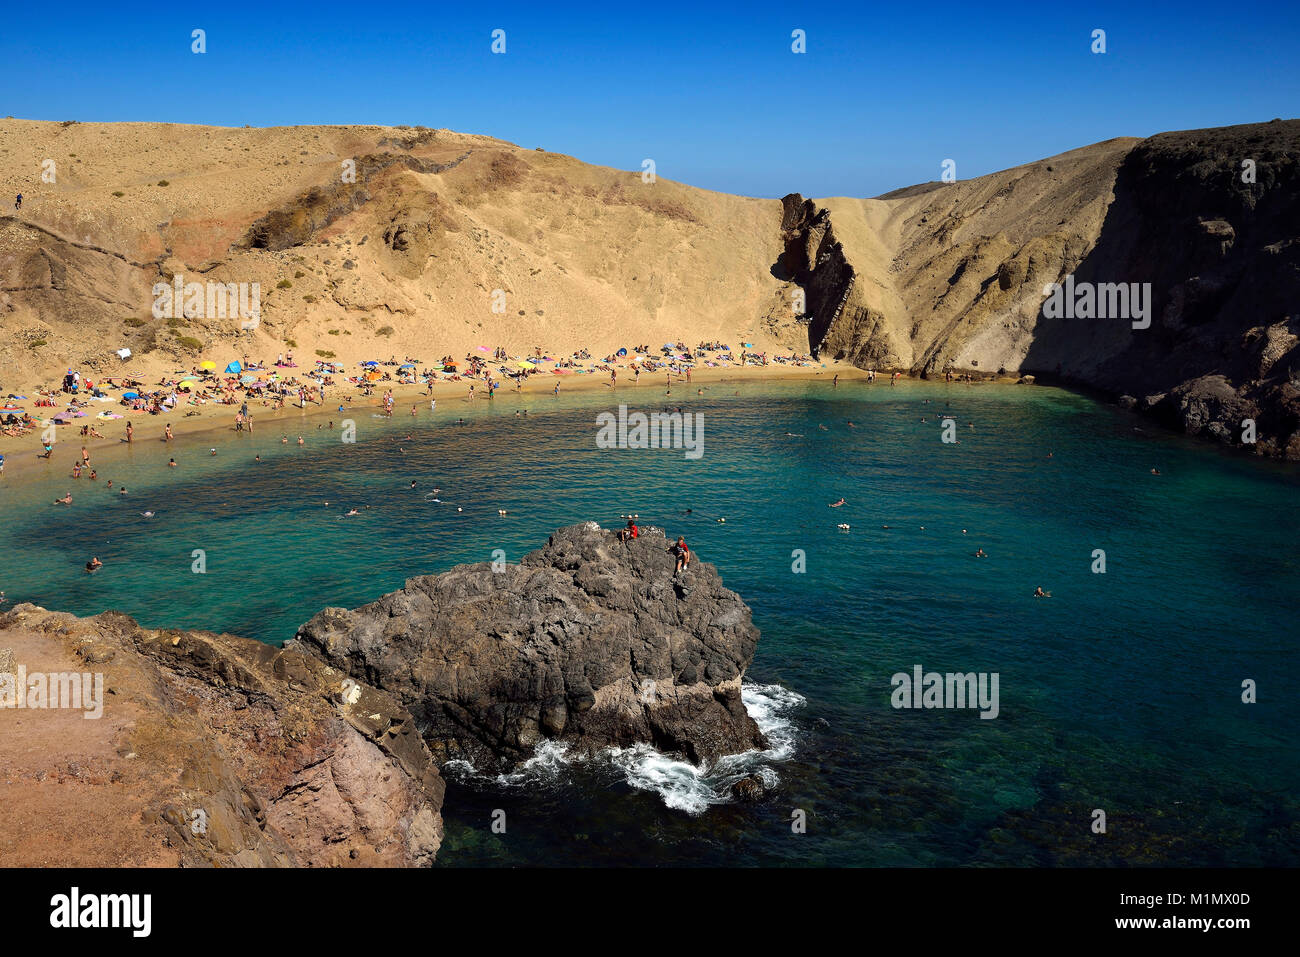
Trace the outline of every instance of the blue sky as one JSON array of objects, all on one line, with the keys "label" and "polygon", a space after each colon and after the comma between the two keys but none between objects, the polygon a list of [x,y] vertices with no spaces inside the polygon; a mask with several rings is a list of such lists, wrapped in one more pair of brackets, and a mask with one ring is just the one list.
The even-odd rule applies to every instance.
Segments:
[{"label": "blue sky", "polygon": [[[644,158],[654,158],[660,176],[702,187],[750,195],[871,195],[939,177],[943,160],[952,158],[965,179],[1113,137],[1300,116],[1300,4],[1187,3],[1139,9],[1133,3],[1062,8],[1052,3],[990,5],[920,3],[835,6],[754,3],[726,6],[613,3],[562,6],[508,3],[115,5],[72,3],[8,5],[0,32],[0,115],[49,120],[142,120],[238,126],[356,123],[424,125],[492,135],[622,169],[639,169]],[[191,30],[206,30],[207,53],[191,53]],[[491,53],[491,31],[506,30],[506,54]],[[1091,53],[1092,30],[1105,29],[1107,53]],[[807,53],[792,53],[792,30],[806,30]]]}]

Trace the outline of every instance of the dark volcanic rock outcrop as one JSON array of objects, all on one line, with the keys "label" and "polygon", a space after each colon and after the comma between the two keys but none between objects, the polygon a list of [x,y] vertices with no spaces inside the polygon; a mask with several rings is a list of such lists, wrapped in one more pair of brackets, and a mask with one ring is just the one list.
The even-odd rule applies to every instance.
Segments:
[{"label": "dark volcanic rock outcrop", "polygon": [[[122,614],[81,618],[24,604],[0,616],[0,682],[7,707],[0,711],[0,860],[11,866],[417,866],[431,863],[441,841],[444,784],[410,716],[391,695],[356,682],[313,656],[239,637],[201,632],[144,629]],[[51,676],[70,675],[87,675],[95,695],[81,684],[80,705],[99,700],[98,717],[86,720],[93,707],[38,707],[13,708],[17,677]]]},{"label": "dark volcanic rock outcrop", "polygon": [[525,759],[544,738],[563,740],[583,753],[642,741],[697,762],[766,745],[761,733],[741,702],[741,679],[753,656],[759,634],[741,597],[723,586],[715,567],[697,560],[674,581],[674,560],[662,531],[650,530],[627,544],[591,523],[562,529],[517,565],[476,564],[409,580],[406,587],[357,610],[325,609],[301,628],[295,642],[317,651],[334,665],[394,694],[418,719],[429,746],[440,761],[464,756],[475,763]]},{"label": "dark volcanic rock outcrop", "polygon": [[1065,376],[1114,393],[1171,393],[1170,399],[1152,410],[1187,433],[1240,444],[1244,418],[1256,420],[1257,452],[1300,459],[1300,338],[1300,121],[1277,122],[1160,134],[1143,141],[1124,157],[1115,181],[1114,196],[1096,243],[1074,271],[1076,281],[1150,283],[1154,301],[1151,328],[1130,331],[1119,324],[1110,349],[1085,351],[1088,321],[1041,320],[1022,368],[1049,371],[1059,365]]},{"label": "dark volcanic rock outcrop", "polygon": [[[1164,396],[1140,407],[1187,433],[1247,447],[1258,455],[1300,458],[1300,120],[1274,122],[1160,134],[1144,140],[1114,140],[988,176],[897,191],[874,200],[832,199],[814,203],[792,193],[783,200],[779,259],[773,273],[805,287],[810,348],[816,353],[865,367],[939,377],[948,372],[1029,374],[1122,396]],[[1105,311],[1044,309],[1050,284],[1084,289],[1109,303]],[[1121,305],[1141,294],[1142,310]]]}]

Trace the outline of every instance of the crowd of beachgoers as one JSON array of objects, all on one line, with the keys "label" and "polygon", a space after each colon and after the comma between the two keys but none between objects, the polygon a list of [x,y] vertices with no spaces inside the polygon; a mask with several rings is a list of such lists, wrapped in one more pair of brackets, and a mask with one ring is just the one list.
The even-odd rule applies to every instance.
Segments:
[{"label": "crowd of beachgoers", "polygon": [[[289,351],[271,361],[246,356],[220,364],[208,359],[187,370],[176,370],[152,383],[132,373],[91,378],[69,368],[61,384],[35,390],[31,395],[10,393],[0,408],[0,434],[18,438],[52,426],[75,427],[79,419],[81,437],[103,437],[98,429],[109,421],[135,416],[175,413],[198,416],[202,407],[217,405],[237,407],[236,428],[251,427],[252,412],[260,407],[277,410],[289,405],[305,409],[358,395],[369,396],[392,385],[425,386],[431,391],[435,382],[466,382],[470,398],[492,395],[507,379],[516,390],[532,377],[553,376],[557,394],[564,376],[598,375],[616,384],[621,371],[635,383],[648,373],[689,381],[693,370],[767,366],[815,366],[810,355],[756,353],[749,342],[735,350],[722,342],[702,342],[693,348],[676,341],[653,350],[646,345],[620,349],[598,360],[586,349],[562,356],[535,346],[528,354],[513,354],[504,347],[479,347],[459,360],[448,354],[430,363],[416,357],[363,360],[354,365],[319,358],[304,369]],[[391,412],[391,396],[385,395],[385,404]]]}]

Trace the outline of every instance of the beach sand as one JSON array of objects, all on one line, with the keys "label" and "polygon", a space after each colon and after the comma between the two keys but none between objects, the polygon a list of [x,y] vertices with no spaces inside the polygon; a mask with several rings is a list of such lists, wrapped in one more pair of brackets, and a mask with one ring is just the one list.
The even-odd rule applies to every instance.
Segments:
[{"label": "beach sand", "polygon": [[[183,407],[168,413],[131,412],[116,420],[80,419],[58,428],[52,460],[41,459],[41,429],[22,437],[0,436],[0,453],[5,454],[5,467],[0,486],[47,482],[59,493],[89,483],[70,477],[84,444],[101,486],[112,477],[112,464],[123,459],[130,449],[125,440],[126,422],[134,423],[134,447],[160,445],[167,425],[171,424],[174,436],[168,447],[181,465],[186,457],[208,452],[235,437],[234,419],[240,405],[209,404]],[[645,373],[637,385],[628,369],[619,369],[618,388],[611,388],[607,372],[559,377],[540,374],[529,377],[517,393],[510,382],[502,385],[492,400],[486,398],[483,380],[435,381],[432,396],[442,412],[454,407],[467,418],[494,408],[543,410],[558,381],[561,394],[607,392],[621,402],[658,407],[667,396],[668,385],[665,373]],[[309,403],[305,410],[288,404],[280,411],[250,401],[255,435],[288,435],[292,444],[299,433],[331,418],[337,423],[356,414],[380,414],[383,410],[383,392],[391,387],[394,397],[393,421],[409,420],[411,405],[416,407],[415,423],[428,419],[431,414],[426,386],[377,381],[375,395],[365,397],[350,383],[329,388],[327,405]],[[693,370],[691,382],[674,375],[670,393],[674,403],[709,395],[723,385],[769,381],[830,380],[837,374],[842,382],[865,379],[868,373],[843,363],[828,363],[814,367],[775,364]],[[82,437],[79,433],[82,424],[92,424],[104,434],[104,438]],[[104,404],[102,408],[123,413],[123,406]],[[469,400],[469,384],[475,384],[477,397]],[[888,386],[887,378],[878,377],[877,384]]]}]

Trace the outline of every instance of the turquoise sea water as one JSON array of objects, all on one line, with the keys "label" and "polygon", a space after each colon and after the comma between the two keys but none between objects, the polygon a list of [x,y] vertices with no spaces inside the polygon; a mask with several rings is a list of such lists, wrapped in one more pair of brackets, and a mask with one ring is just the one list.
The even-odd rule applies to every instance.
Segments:
[{"label": "turquoise sea water", "polygon": [[[356,410],[357,444],[345,444],[310,418],[281,445],[282,428],[182,452],[175,471],[161,442],[138,442],[122,462],[100,468],[100,488],[65,477],[70,453],[36,486],[0,485],[0,587],[8,596],[86,615],[114,607],[152,626],[203,627],[279,643],[324,605],[357,606],[401,585],[405,578],[491,557],[498,547],[514,562],[559,526],[592,519],[613,528],[627,511],[686,539],[752,607],[762,633],[746,697],[773,730],[777,753],[751,759],[776,785],[758,804],[717,803],[724,768],[700,778],[650,753],[627,753],[580,765],[549,753],[507,782],[451,767],[442,864],[983,865],[1300,864],[1296,614],[1300,601],[1296,467],[1237,458],[1164,434],[1137,417],[1052,388],[816,382],[714,385],[706,391],[621,390],[619,399],[648,412],[670,401],[704,415],[704,456],[695,462],[672,450],[597,450],[595,415],[614,407],[609,393],[440,403],[439,415],[386,421]],[[1000,716],[982,721],[974,710],[894,710],[889,677],[919,664],[926,670],[999,673]],[[960,443],[941,443],[941,415],[954,417]],[[1258,681],[1258,704],[1241,703],[1242,680]],[[493,810],[506,810],[506,834],[490,832]],[[193,549],[205,550],[207,574],[192,573]],[[1093,809],[1106,811],[1106,834],[1092,833]],[[95,576],[81,569],[91,553],[107,562]],[[1093,574],[1093,549],[1105,549],[1106,574]],[[103,490],[106,477],[131,489],[126,497]],[[806,554],[806,573],[792,572],[794,550]],[[806,817],[806,834],[791,830],[794,811]],[[73,507],[47,504],[71,488]],[[1040,584],[1053,598],[1030,598]]]}]

